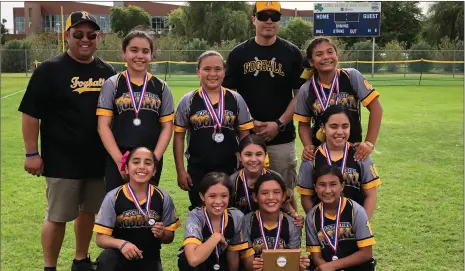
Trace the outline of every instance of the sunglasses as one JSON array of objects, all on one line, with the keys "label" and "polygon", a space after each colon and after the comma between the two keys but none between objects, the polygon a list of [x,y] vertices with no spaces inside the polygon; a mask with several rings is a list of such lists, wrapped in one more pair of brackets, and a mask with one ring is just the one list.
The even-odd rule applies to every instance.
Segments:
[{"label": "sunglasses", "polygon": [[[80,31],[79,31],[72,33],[73,38],[78,39],[79,39],[79,40],[84,38],[84,33]],[[86,35],[89,40],[93,40],[96,39],[96,38],[98,34],[95,32],[89,32],[87,33],[86,34]]]},{"label": "sunglasses", "polygon": [[267,19],[271,19],[272,22],[276,22],[280,21],[281,17],[281,14],[277,12],[270,13],[260,12],[256,14],[256,18],[260,21],[265,22],[269,20]]}]

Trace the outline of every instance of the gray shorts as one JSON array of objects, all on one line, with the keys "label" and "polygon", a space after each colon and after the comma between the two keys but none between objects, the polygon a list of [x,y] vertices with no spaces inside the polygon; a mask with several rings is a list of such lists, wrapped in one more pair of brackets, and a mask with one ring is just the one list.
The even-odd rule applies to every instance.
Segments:
[{"label": "gray shorts", "polygon": [[293,192],[296,186],[297,182],[297,167],[298,161],[296,155],[296,150],[295,141],[291,141],[293,142],[283,144],[267,146],[268,157],[269,156],[270,169],[279,173],[283,178],[287,188]]},{"label": "gray shorts", "polygon": [[103,178],[79,179],[70,179],[46,177],[46,195],[47,199],[46,220],[57,222],[67,222],[72,221],[78,217],[80,211],[83,211],[97,214],[99,210],[105,194],[105,186]]}]

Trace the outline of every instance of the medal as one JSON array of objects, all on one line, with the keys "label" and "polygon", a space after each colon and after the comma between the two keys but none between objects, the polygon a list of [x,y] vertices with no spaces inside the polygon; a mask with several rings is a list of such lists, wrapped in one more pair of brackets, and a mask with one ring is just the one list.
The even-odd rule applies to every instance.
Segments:
[{"label": "medal", "polygon": [[[349,144],[346,142],[344,149],[344,151],[341,164],[341,172],[344,176],[345,171],[349,147]],[[330,166],[332,165],[332,161],[331,159],[330,152],[328,151],[326,143],[324,143],[323,146],[322,146],[325,152],[327,161]]]},{"label": "medal", "polygon": [[[327,97],[325,93],[322,85],[316,82],[317,80],[314,75],[312,78],[312,85],[316,96],[318,100],[322,107],[322,111],[324,112],[328,107],[332,96],[335,91],[338,95],[339,93],[338,71],[336,71],[331,84],[330,87],[330,91]],[[336,105],[337,103],[337,98],[336,96],[335,103]],[[321,96],[320,94],[321,91]]]},{"label": "medal", "polygon": [[[260,231],[265,249],[269,249],[265,234],[264,228],[263,221],[261,217],[260,211],[257,211],[258,213],[257,217],[259,225]],[[272,249],[274,250],[278,248],[281,229],[282,221],[280,213],[278,215],[278,221],[277,232]]]},{"label": "medal", "polygon": [[[207,212],[206,207],[204,207],[203,210],[205,220],[209,230],[213,236],[214,230],[214,229],[210,219]],[[224,237],[225,223],[225,213],[227,212],[226,210],[222,213],[220,221],[220,232]],[[219,262],[220,251],[219,244],[217,244],[215,248],[215,252],[217,260],[218,263],[214,265],[214,269],[218,271],[220,267]]]},{"label": "medal", "polygon": [[133,118],[133,122],[134,126],[140,126],[141,122],[142,121],[138,118],[135,118],[134,120]]},{"label": "medal", "polygon": [[136,118],[132,121],[134,126],[139,126],[141,125],[141,121],[138,117],[138,115],[140,111],[143,99],[144,99],[148,83],[148,74],[146,71],[144,78],[143,84],[142,86],[142,90],[140,94],[139,100],[140,101],[136,102],[136,98],[133,90],[131,84],[129,72],[126,69],[125,73],[125,77],[127,86],[130,94],[131,100],[135,114]]},{"label": "medal", "polygon": [[[321,215],[320,213],[321,226],[321,230],[327,242],[336,255],[337,251],[338,247],[338,237],[339,227],[340,215],[342,199],[340,196],[338,200],[339,200],[336,215],[336,220],[335,225],[333,242],[331,242],[331,239],[327,233],[324,228],[324,204],[320,202],[320,209]],[[332,258],[333,261],[338,259],[335,254]]]},{"label": "medal", "polygon": [[[224,118],[224,93],[223,88],[220,88],[220,92],[218,106],[218,112],[214,109],[212,104],[206,92],[202,87],[201,89],[201,96],[205,104],[208,111],[210,117],[213,123],[214,128],[214,132],[212,136],[212,138],[216,143],[220,143],[223,142],[224,138],[224,134],[221,133],[221,128]],[[215,132],[218,130],[218,133]]]},{"label": "medal", "polygon": [[[138,200],[129,183],[128,182],[127,187],[134,203],[137,208],[141,214],[142,216],[149,217],[150,212],[151,194],[151,189],[150,184],[147,185],[147,189],[146,206],[146,211],[143,210],[140,205]],[[148,222],[149,225],[151,225],[155,224],[155,220],[156,219],[150,218]],[[151,223],[151,220],[153,224],[149,224]]]}]

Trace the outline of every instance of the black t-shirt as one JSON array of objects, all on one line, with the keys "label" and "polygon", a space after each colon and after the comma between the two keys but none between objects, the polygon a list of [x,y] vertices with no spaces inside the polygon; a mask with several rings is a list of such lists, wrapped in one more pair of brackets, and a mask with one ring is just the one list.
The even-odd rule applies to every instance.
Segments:
[{"label": "black t-shirt", "polygon": [[67,53],[60,55],[47,60],[40,64],[34,72],[29,82],[25,94],[19,107],[19,111],[31,116],[40,120],[41,153],[44,164],[44,176],[50,177],[75,179],[100,177],[104,176],[105,151],[97,131],[97,117],[95,113],[100,90],[105,80],[116,73],[110,65],[95,57],[94,61],[88,64],[79,63],[70,57]]},{"label": "black t-shirt", "polygon": [[[297,46],[287,41],[278,37],[275,43],[270,46],[262,46],[256,43],[255,38],[252,38],[236,46],[230,53],[227,60],[227,64],[226,75],[223,84],[226,88],[235,89],[242,95],[250,110],[252,116],[255,120],[262,121],[274,121],[280,117],[286,110],[293,97],[293,89],[299,89],[305,80],[300,78],[302,71],[301,65],[303,57]],[[295,126],[291,120],[286,126],[285,131],[278,134],[268,145],[282,144],[292,142],[295,138]]]}]

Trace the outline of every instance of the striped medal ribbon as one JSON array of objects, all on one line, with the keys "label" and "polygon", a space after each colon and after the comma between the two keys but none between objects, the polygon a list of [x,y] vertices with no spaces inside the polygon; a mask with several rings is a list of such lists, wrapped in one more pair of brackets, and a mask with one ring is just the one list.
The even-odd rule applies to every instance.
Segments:
[{"label": "striped medal ribbon", "polygon": [[[339,94],[338,72],[336,71],[331,84],[330,87],[330,91],[327,97],[325,94],[324,89],[322,85],[318,83],[316,78],[314,75],[312,78],[312,84],[314,91],[315,95],[316,95],[318,100],[322,107],[323,111],[324,111],[328,108],[329,104],[329,103],[334,92],[338,93]],[[336,96],[335,103],[336,105],[337,103],[337,98]]]},{"label": "striped medal ribbon", "polygon": [[[220,91],[218,107],[218,112],[215,110],[210,99],[209,99],[208,95],[204,89],[205,88],[201,88],[201,95],[204,102],[211,118],[214,123],[214,131],[213,138],[217,143],[221,143],[224,139],[224,135],[221,132],[221,128],[224,118],[224,93],[223,88],[220,88]],[[218,130],[218,133],[215,132]]]},{"label": "striped medal ribbon", "polygon": [[126,77],[125,75],[126,82],[130,95],[132,104],[134,109],[135,115],[136,116],[132,123],[136,126],[137,126],[141,125],[141,121],[138,117],[141,108],[142,102],[144,98],[148,84],[148,74],[146,71],[143,82],[142,89],[138,102],[136,102],[136,98],[134,92],[134,91],[131,85],[130,76],[130,75],[127,69],[125,72]]},{"label": "striped medal ribbon", "polygon": [[152,226],[155,224],[155,220],[151,218],[150,217],[150,213],[151,195],[151,191],[150,184],[147,185],[146,207],[146,208],[145,212],[141,207],[138,200],[129,183],[127,183],[127,187],[130,194],[135,205],[141,214],[149,219],[148,222],[149,225]]},{"label": "striped medal ribbon", "polygon": [[[342,160],[341,165],[341,172],[344,176],[347,161],[349,146],[350,145],[346,142],[345,146]],[[325,142],[322,147],[323,147],[324,150],[326,155],[326,159],[328,163],[328,165],[332,166],[332,162],[329,150],[328,151],[327,146]]]},{"label": "striped medal ribbon", "polygon": [[339,200],[336,215],[336,220],[335,225],[333,242],[331,242],[331,239],[327,233],[324,228],[324,204],[320,202],[320,210],[321,230],[324,236],[324,237],[331,248],[334,252],[334,256],[332,258],[333,261],[339,259],[336,255],[338,247],[338,237],[340,218],[340,214],[342,202],[342,198],[340,196],[338,200]]},{"label": "striped medal ribbon", "polygon": [[[213,235],[214,231],[213,225],[212,224],[207,212],[206,207],[204,207],[203,210],[204,215],[206,223],[212,235]],[[228,212],[225,210],[221,216],[220,225],[220,232],[224,237],[225,223],[225,212]],[[219,262],[220,251],[219,248],[219,243],[215,248],[215,252],[217,259],[218,264]]]},{"label": "striped medal ribbon", "polygon": [[[260,231],[265,249],[269,249],[267,240],[266,239],[264,226],[260,211],[257,211],[258,213],[257,217],[259,225]],[[280,213],[278,215],[278,222],[277,233],[274,241],[275,241],[273,245],[273,249],[277,249],[279,245],[279,241],[282,225],[282,221]]]}]

